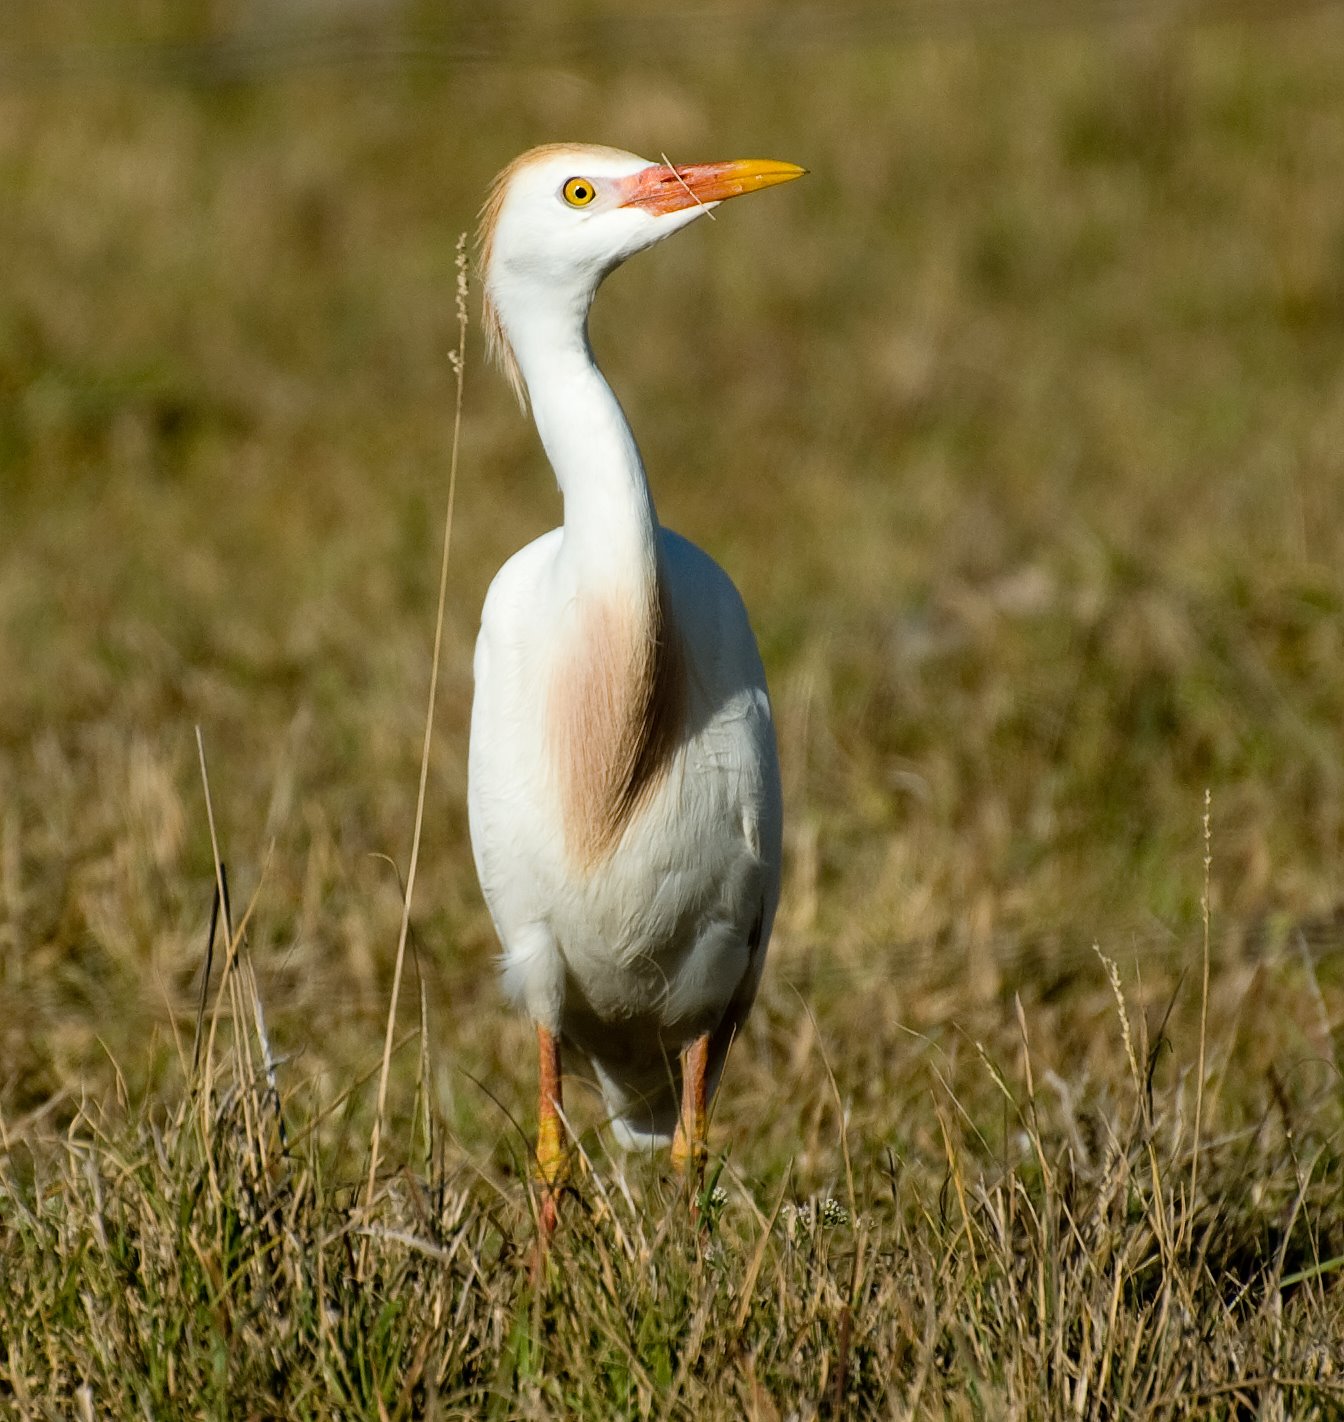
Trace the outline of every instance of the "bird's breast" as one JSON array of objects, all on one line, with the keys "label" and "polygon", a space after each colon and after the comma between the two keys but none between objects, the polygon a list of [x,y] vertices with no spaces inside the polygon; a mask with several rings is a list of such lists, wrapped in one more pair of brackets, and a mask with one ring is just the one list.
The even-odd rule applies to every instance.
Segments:
[{"label": "bird's breast", "polygon": [[574,868],[587,874],[608,858],[632,819],[639,815],[665,777],[683,733],[687,700],[685,654],[658,584],[631,598],[609,589],[577,596],[560,628],[545,696],[544,750],[549,776],[559,803],[567,856]]}]

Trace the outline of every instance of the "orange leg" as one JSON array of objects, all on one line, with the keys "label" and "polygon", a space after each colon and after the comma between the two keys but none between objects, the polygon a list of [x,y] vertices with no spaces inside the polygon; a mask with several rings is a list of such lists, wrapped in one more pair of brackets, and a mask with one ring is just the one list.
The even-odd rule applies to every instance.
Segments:
[{"label": "orange leg", "polygon": [[559,1039],[538,1023],[539,1078],[538,1139],[536,1149],[536,1177],[542,1186],[541,1223],[543,1237],[547,1238],[554,1232],[558,1219],[558,1197],[567,1172],[567,1161],[561,1117],[562,1101],[561,1061]]},{"label": "orange leg", "polygon": [[672,1161],[675,1169],[683,1175],[690,1174],[694,1200],[701,1186],[706,1155],[707,1113],[707,1073],[709,1057],[709,1034],[705,1033],[693,1040],[681,1053],[683,1078],[681,1112],[672,1147]]}]

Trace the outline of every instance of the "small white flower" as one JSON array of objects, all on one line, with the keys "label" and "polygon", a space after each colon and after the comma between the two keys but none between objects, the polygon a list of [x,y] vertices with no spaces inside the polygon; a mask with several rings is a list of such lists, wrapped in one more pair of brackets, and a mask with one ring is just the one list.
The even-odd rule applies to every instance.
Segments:
[{"label": "small white flower", "polygon": [[824,1226],[832,1228],[847,1225],[850,1221],[850,1215],[848,1209],[838,1201],[832,1198],[827,1198],[820,1202],[819,1214],[821,1222]]},{"label": "small white flower", "polygon": [[803,1204],[787,1203],[781,1208],[780,1217],[787,1235],[791,1240],[800,1235],[809,1236],[818,1228],[835,1228],[849,1225],[851,1221],[850,1211],[844,1204],[830,1197],[816,1198]]}]

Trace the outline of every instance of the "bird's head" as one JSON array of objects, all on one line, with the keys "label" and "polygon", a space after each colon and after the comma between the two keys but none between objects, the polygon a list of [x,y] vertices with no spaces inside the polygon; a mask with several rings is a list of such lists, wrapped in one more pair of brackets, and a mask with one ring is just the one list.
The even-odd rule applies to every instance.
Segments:
[{"label": "bird's head", "polygon": [[795,165],[771,160],[741,160],[674,167],[605,147],[556,143],[528,151],[508,166],[495,180],[481,215],[480,243],[484,283],[484,320],[489,343],[522,400],[522,381],[512,347],[527,323],[554,317],[580,324],[602,279],[625,259],[684,227],[726,199],[798,178],[805,170]]}]

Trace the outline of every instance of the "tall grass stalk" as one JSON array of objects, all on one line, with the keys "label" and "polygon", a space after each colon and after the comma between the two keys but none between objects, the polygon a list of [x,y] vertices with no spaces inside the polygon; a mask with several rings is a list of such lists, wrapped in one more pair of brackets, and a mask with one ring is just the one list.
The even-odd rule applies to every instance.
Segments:
[{"label": "tall grass stalk", "polygon": [[[455,393],[447,503],[444,520],[433,650],[410,860],[406,877],[376,1105],[369,1146],[369,1168],[365,1196],[365,1207],[371,1209],[375,1193],[399,997],[408,938],[416,872],[418,866],[440,666],[458,473],[465,366],[465,351],[468,322],[467,233],[462,232],[456,246],[458,346],[449,356],[454,375]],[[361,1247],[359,1273],[362,1278],[367,1260],[367,1237]]]}]

